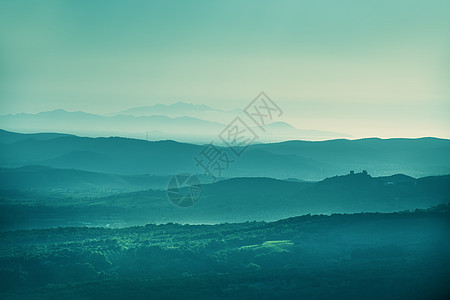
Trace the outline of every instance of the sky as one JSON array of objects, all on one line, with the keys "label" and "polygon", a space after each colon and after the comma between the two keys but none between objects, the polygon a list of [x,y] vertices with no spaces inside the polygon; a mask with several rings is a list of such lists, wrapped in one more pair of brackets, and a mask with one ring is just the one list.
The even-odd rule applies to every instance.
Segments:
[{"label": "sky", "polygon": [[330,130],[348,133],[356,137],[409,137],[432,136],[450,138],[450,1],[446,0],[308,1],[160,1],[17,1],[0,2],[0,114],[25,112],[30,113],[58,109],[106,114],[134,107],[160,103],[169,104],[181,101],[224,109],[244,108],[260,91],[265,91],[284,111],[282,120],[302,129]]}]

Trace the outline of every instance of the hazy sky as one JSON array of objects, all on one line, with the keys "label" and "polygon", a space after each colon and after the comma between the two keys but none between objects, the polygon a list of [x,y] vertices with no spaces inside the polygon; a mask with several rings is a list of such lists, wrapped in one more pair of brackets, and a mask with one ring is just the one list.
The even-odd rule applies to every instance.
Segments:
[{"label": "hazy sky", "polygon": [[208,105],[224,109],[243,108],[263,89],[286,111],[283,119],[299,128],[331,130],[362,136],[437,136],[450,138],[450,1],[444,0],[310,1],[159,1],[15,1],[0,2],[0,113],[37,112],[59,108],[99,113],[109,113],[130,107],[182,101]]}]

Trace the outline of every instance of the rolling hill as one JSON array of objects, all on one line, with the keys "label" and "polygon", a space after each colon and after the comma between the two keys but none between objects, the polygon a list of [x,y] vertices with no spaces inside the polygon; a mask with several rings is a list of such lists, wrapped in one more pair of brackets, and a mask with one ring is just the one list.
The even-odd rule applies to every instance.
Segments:
[{"label": "rolling hill", "polygon": [[0,298],[5,299],[77,299],[81,298],[122,299],[175,299],[180,294],[185,299],[223,299],[391,299],[447,299],[450,292],[447,282],[450,268],[448,231],[450,214],[448,205],[427,210],[410,213],[337,215],[327,216],[301,216],[269,223],[263,222],[227,223],[212,226],[172,224],[140,226],[120,229],[79,227],[26,230],[0,233]]},{"label": "rolling hill", "polygon": [[[269,178],[234,178],[204,185],[201,199],[194,206],[187,208],[176,207],[168,200],[166,190],[145,190],[136,192],[122,193],[101,197],[79,197],[58,195],[54,193],[23,192],[15,190],[0,190],[2,228],[19,228],[87,225],[104,226],[109,223],[114,227],[118,227],[156,223],[176,222],[193,224],[200,223],[242,222],[251,220],[264,221],[271,221],[298,215],[371,212],[391,212],[424,208],[441,204],[450,203],[450,175],[444,176],[428,177],[416,179],[405,175],[398,175],[383,177],[373,177],[364,173],[356,173],[348,175],[332,177],[319,182],[304,182],[280,180]],[[119,179],[116,177],[106,177],[110,181]]]},{"label": "rolling hill", "polygon": [[[297,178],[305,180],[319,180],[339,174],[345,174],[352,170],[366,170],[374,176],[386,176],[399,173],[415,177],[450,174],[450,140],[431,138],[419,139],[376,139],[312,141],[291,141],[280,143],[252,145],[238,158],[227,148],[219,148],[227,152],[232,163],[223,172],[222,177],[247,177],[262,176],[282,179],[287,178]],[[65,135],[47,139],[37,138],[33,135],[14,133],[2,133],[0,137],[0,167],[11,168],[29,165],[41,165],[59,168],[73,168],[87,171],[125,175],[151,174],[164,176],[185,172],[200,174],[205,172],[194,162],[194,157],[199,155],[205,146],[167,140],[163,141],[149,141],[114,137],[106,138],[93,138]]]},{"label": "rolling hill", "polygon": [[104,193],[134,191],[146,189],[166,189],[169,176],[132,175],[120,175],[91,172],[73,169],[59,169],[42,166],[35,166],[31,165],[22,167],[10,169],[6,168],[0,168],[0,189],[39,190],[37,191],[60,192],[76,192],[74,193],[86,192],[90,194],[104,195]]}]

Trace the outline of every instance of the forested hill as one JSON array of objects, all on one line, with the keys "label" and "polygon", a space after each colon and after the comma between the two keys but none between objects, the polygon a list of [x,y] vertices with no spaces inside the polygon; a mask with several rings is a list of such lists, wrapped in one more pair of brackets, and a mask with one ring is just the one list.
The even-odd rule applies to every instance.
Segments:
[{"label": "forested hill", "polygon": [[61,228],[0,233],[0,297],[4,299],[173,299],[180,295],[185,299],[296,299],[300,298],[317,299],[448,299],[450,289],[446,283],[450,275],[450,243],[447,235],[450,224],[449,207],[443,205],[437,208],[412,213],[366,214],[296,217],[271,223],[253,222],[213,225],[182,225],[178,224],[152,225],[119,229],[93,228]]}]

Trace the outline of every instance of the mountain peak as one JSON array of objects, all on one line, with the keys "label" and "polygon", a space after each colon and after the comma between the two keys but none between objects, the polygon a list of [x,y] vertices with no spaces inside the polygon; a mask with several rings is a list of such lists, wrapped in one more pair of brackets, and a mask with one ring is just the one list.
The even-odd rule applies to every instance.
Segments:
[{"label": "mountain peak", "polygon": [[213,108],[206,105],[200,104],[193,104],[180,101],[172,104],[157,104],[148,106],[136,107],[121,111],[117,114],[129,114],[137,116],[148,115],[162,114],[167,115],[184,113],[195,112],[214,111],[218,111]]}]

